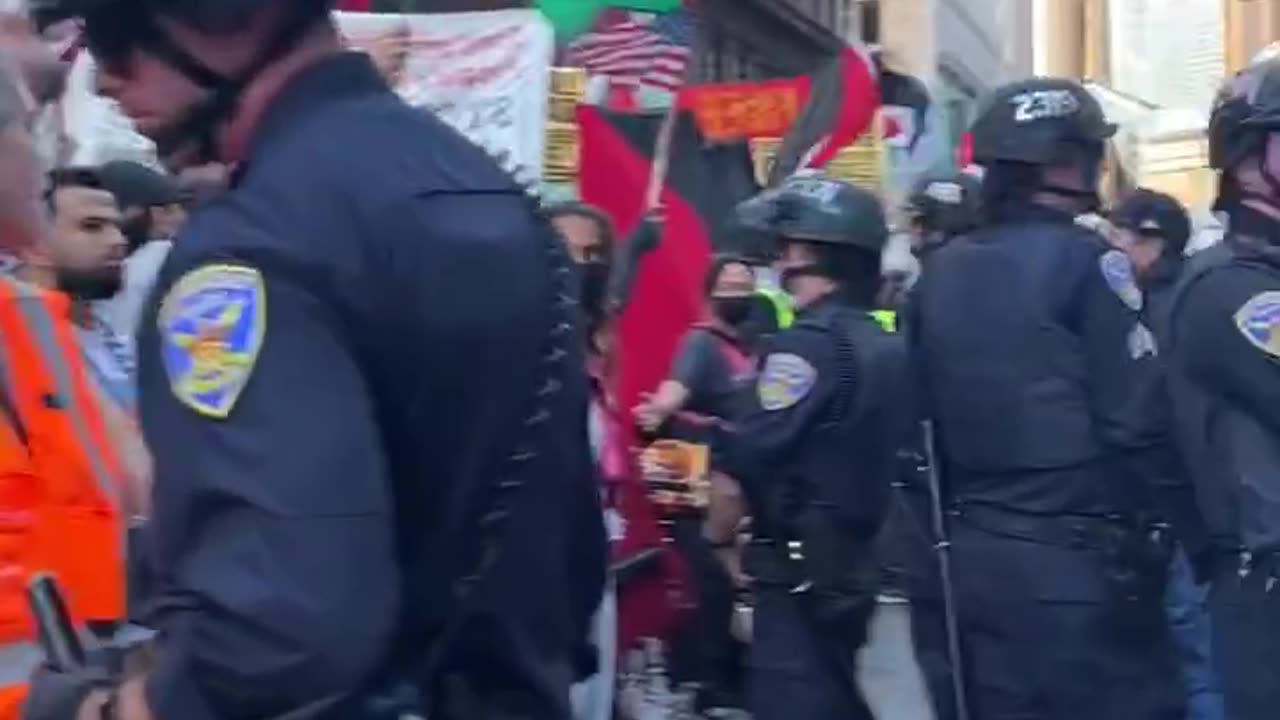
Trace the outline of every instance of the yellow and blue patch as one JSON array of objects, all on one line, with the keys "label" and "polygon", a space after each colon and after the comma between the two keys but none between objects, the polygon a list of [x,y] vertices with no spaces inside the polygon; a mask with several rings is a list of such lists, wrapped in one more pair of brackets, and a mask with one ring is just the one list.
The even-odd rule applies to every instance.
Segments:
[{"label": "yellow and blue patch", "polygon": [[1280,291],[1266,291],[1255,295],[1243,304],[1234,315],[1236,326],[1249,342],[1270,356],[1280,359]]},{"label": "yellow and blue patch", "polygon": [[221,419],[228,417],[250,377],[263,342],[266,328],[265,288],[261,273],[251,266],[212,263],[186,273],[169,291],[162,302],[158,319],[163,363],[174,395],[194,411],[207,417]]},{"label": "yellow and blue patch", "polygon": [[1100,269],[1104,279],[1110,289],[1131,309],[1136,311],[1142,309],[1143,301],[1143,295],[1137,284],[1131,261],[1121,250],[1110,250],[1102,255],[1099,260]]},{"label": "yellow and blue patch", "polygon": [[775,353],[767,356],[763,369],[757,382],[757,395],[762,408],[767,411],[781,410],[795,405],[809,393],[817,380],[817,372],[810,363],[798,355],[787,353]]}]

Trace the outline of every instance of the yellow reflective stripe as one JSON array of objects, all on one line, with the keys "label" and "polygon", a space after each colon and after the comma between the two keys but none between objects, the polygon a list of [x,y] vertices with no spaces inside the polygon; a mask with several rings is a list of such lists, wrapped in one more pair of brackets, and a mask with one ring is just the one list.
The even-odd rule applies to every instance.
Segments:
[{"label": "yellow reflective stripe", "polygon": [[4,281],[10,283],[18,299],[17,305],[57,386],[56,390],[64,401],[64,411],[69,413],[77,443],[85,452],[99,488],[112,505],[121,511],[122,505],[120,489],[110,471],[109,466],[92,434],[79,402],[71,366],[57,341],[55,322],[37,291],[25,284],[6,277]]},{"label": "yellow reflective stripe", "polygon": [[0,687],[5,687],[24,684],[28,682],[33,672],[44,661],[44,653],[37,644],[29,642],[17,642],[0,644]]},{"label": "yellow reflective stripe", "polygon": [[896,312],[889,310],[872,310],[869,315],[887,332],[896,332]]},{"label": "yellow reflective stripe", "polygon": [[760,288],[756,291],[771,302],[774,308],[779,328],[784,329],[788,328],[794,321],[794,312],[791,306],[790,299],[784,292],[767,288]]}]

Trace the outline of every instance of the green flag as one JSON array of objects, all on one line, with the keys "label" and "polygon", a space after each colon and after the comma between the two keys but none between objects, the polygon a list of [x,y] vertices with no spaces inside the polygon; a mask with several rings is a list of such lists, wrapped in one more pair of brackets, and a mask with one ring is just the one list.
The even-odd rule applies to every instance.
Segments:
[{"label": "green flag", "polygon": [[590,29],[597,15],[608,4],[602,0],[537,0],[537,6],[554,28],[557,36],[563,38],[572,38]]},{"label": "green flag", "polygon": [[606,4],[612,7],[644,12],[665,13],[681,9],[684,0],[606,0]]}]

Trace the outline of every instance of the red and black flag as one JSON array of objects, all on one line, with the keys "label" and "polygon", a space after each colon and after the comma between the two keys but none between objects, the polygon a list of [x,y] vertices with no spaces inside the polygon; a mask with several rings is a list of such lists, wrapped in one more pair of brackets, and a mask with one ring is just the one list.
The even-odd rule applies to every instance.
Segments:
[{"label": "red and black flag", "polygon": [[822,167],[832,159],[840,149],[852,143],[870,128],[880,103],[880,92],[876,67],[870,55],[863,48],[845,47],[830,63],[813,76],[806,105],[781,143],[767,185],[774,186],[800,169]]},{"label": "red and black flag", "polygon": [[[747,143],[716,145],[707,143],[690,113],[680,113],[671,132],[665,181],[660,198],[666,215],[661,240],[638,262],[629,298],[618,324],[616,356],[624,362],[615,391],[623,407],[633,407],[642,392],[653,391],[665,378],[678,341],[691,324],[703,318],[702,278],[714,251],[728,243],[723,235],[734,205],[758,191]],[[579,187],[582,200],[608,213],[624,237],[638,227],[641,220],[665,114],[623,114],[584,104],[578,110],[580,145]]]}]

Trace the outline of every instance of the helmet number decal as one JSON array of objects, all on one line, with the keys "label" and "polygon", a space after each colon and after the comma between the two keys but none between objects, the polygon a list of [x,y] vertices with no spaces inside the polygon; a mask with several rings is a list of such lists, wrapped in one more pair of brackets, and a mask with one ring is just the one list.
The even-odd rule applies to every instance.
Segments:
[{"label": "helmet number decal", "polygon": [[1075,114],[1080,108],[1080,102],[1070,90],[1056,89],[1052,90],[1039,90],[1020,93],[1009,99],[1014,108],[1014,121],[1018,123],[1027,123],[1045,119],[1067,117]]},{"label": "helmet number decal", "polygon": [[963,199],[963,190],[958,183],[946,181],[938,181],[929,183],[923,194],[928,197],[940,203],[950,205],[958,205],[962,203]]},{"label": "helmet number decal", "polygon": [[822,178],[808,177],[796,177],[786,184],[786,191],[797,196],[810,198],[824,205],[832,203],[835,199],[840,189],[840,185]]}]

